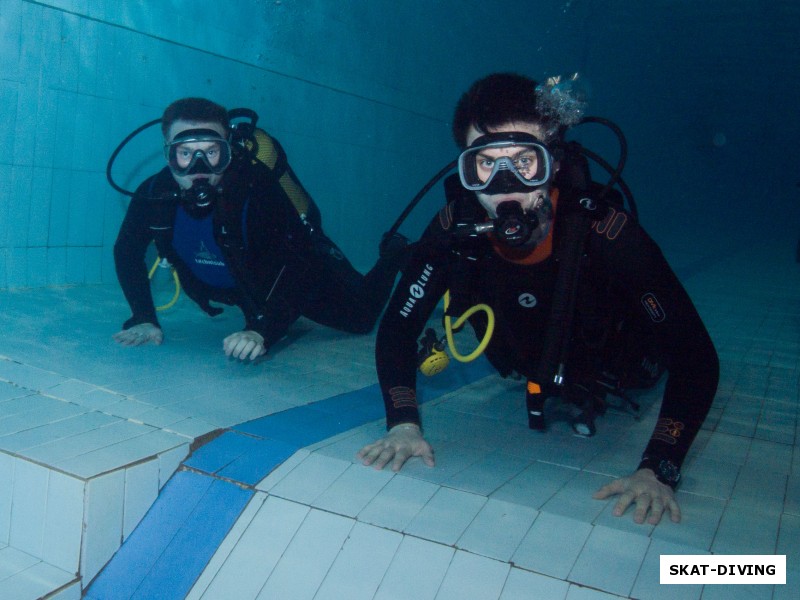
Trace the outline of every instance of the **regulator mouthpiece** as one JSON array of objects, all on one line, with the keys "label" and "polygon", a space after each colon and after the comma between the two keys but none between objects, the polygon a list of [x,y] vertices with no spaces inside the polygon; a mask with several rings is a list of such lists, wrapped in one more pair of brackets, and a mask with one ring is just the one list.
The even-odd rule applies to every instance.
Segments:
[{"label": "regulator mouthpiece", "polygon": [[497,217],[494,221],[493,231],[498,241],[513,247],[522,246],[530,240],[534,231],[539,225],[539,219],[535,213],[526,213],[519,202],[513,201],[506,201],[499,204],[496,209]]}]

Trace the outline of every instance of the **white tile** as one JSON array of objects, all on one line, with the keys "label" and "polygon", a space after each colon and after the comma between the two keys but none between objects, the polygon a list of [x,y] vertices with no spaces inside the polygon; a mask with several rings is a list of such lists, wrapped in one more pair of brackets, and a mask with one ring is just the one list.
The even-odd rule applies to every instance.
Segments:
[{"label": "white tile", "polygon": [[410,536],[405,536],[375,595],[375,600],[434,600],[455,553],[454,548]]},{"label": "white tile", "polygon": [[730,498],[741,466],[729,462],[700,457],[690,462],[689,468],[684,468],[680,485],[680,491],[726,499]]},{"label": "white tile", "polygon": [[122,420],[118,420],[107,425],[63,439],[40,445],[22,452],[26,457],[49,464],[64,462],[72,458],[139,436],[153,429]]},{"label": "white tile", "polygon": [[365,446],[374,442],[386,434],[385,425],[385,419],[379,421],[371,422],[318,443],[309,447],[313,451],[324,455],[356,463],[362,462],[356,455],[359,450]]},{"label": "white tile", "polygon": [[657,540],[653,540],[648,549],[640,571],[637,576],[632,592],[632,596],[638,598],[645,598],[655,600],[697,600],[701,597],[703,586],[686,584],[680,585],[660,585],[660,555],[697,555],[706,553],[691,547]]},{"label": "white tile", "polygon": [[547,463],[535,462],[517,476],[492,494],[493,498],[526,505],[538,509],[565,485],[578,474],[577,470]]},{"label": "white tile", "polygon": [[[210,423],[199,418],[191,417],[173,421],[162,426],[165,431],[172,432],[191,439],[195,439],[214,430],[215,426]],[[140,419],[147,424],[161,426],[150,417],[151,413],[146,413],[140,416]],[[177,413],[160,409],[159,412],[169,412],[170,415],[177,415]]]},{"label": "white tile", "polygon": [[631,456],[637,456],[642,450],[642,445],[638,442],[634,443],[623,438],[617,443],[605,450],[601,450],[593,459],[588,462],[584,469],[593,473],[599,473],[613,477],[622,477],[626,475],[630,475],[631,471],[636,465],[632,465]]},{"label": "white tile", "polygon": [[421,458],[413,457],[403,466],[402,473],[407,476],[413,477],[435,483],[441,483],[475,463],[487,454],[486,450],[473,448],[459,443],[439,443],[435,441],[430,441],[435,453],[435,465],[432,469],[424,463]]},{"label": "white tile", "polygon": [[[549,500],[541,507],[542,511],[557,514],[591,523],[603,510],[606,503],[593,499],[593,493],[609,482],[608,478],[594,473],[580,472],[568,482]],[[607,502],[617,502],[613,498]]]},{"label": "white tile", "polygon": [[79,563],[83,522],[85,481],[51,470],[49,476],[46,514],[44,518],[44,539],[43,560],[67,572],[76,573],[79,567]]},{"label": "white tile", "polygon": [[52,566],[44,562],[38,562],[6,579],[0,580],[0,596],[6,600],[26,600],[30,598],[42,598],[46,596],[50,598],[49,594],[75,580],[75,575]]},{"label": "white tile", "polygon": [[[35,392],[21,388],[8,381],[4,381],[0,380],[0,406],[8,400],[16,398],[32,396]],[[4,365],[10,361],[7,358],[0,356],[0,365]]]},{"label": "white tile", "polygon": [[351,464],[347,462],[313,453],[305,458],[300,464],[296,466],[283,478],[276,482],[273,487],[263,486],[258,489],[265,489],[272,494],[299,502],[309,504],[332,484]]},{"label": "white tile", "polygon": [[81,582],[77,579],[76,582],[60,590],[47,598],[47,600],[81,600],[82,592]]},{"label": "white tile", "polygon": [[524,537],[537,517],[539,512],[533,508],[497,500],[489,499],[458,541],[456,546],[470,552],[499,560],[509,561]]},{"label": "white tile", "polygon": [[201,598],[224,598],[234,589],[238,598],[255,598],[271,574],[309,513],[309,508],[293,502],[270,496],[260,507],[239,537],[235,547],[231,549]]},{"label": "white tile", "polygon": [[23,415],[38,405],[46,408],[51,404],[55,404],[59,402],[53,399],[49,399],[37,393],[29,392],[30,393],[16,395],[14,398],[0,402],[0,423],[6,420]]},{"label": "white tile", "polygon": [[499,597],[511,567],[506,563],[474,555],[467,552],[457,551],[446,574],[436,598],[438,600],[480,600]]},{"label": "white tile", "polygon": [[42,424],[36,427],[0,438],[0,447],[16,453],[23,453],[29,449],[47,444],[53,444],[57,445],[59,441],[120,421],[115,417],[97,412],[86,412],[73,417],[52,423]]},{"label": "white tile", "polygon": [[8,544],[11,524],[12,503],[14,484],[14,467],[17,460],[5,453],[0,452],[0,481],[6,482],[4,486],[0,486],[0,544]]},{"label": "white tile", "polygon": [[702,598],[705,600],[773,600],[773,588],[782,588],[782,586],[734,584],[728,585],[708,585],[704,587]]},{"label": "white tile", "polygon": [[[104,398],[107,399],[107,403],[96,407],[97,409],[109,414],[140,423],[150,424],[142,417],[147,414],[152,414],[154,407],[142,401],[117,394],[110,394]],[[95,397],[99,396],[98,392]]]},{"label": "white tile", "polygon": [[519,458],[508,454],[498,453],[490,453],[451,477],[443,481],[443,485],[481,495],[488,496],[502,486],[511,480],[530,465],[531,461]]},{"label": "white tile", "polygon": [[723,433],[714,432],[700,455],[706,458],[738,465],[744,465],[751,442],[750,439]]},{"label": "white tile", "polygon": [[739,504],[734,502],[729,502],[724,511],[710,550],[715,554],[773,554],[780,524],[780,513],[760,511],[750,503]]},{"label": "white tile", "polygon": [[0,548],[0,580],[4,580],[35,565],[39,562],[38,558],[12,547],[7,546]]},{"label": "white tile", "polygon": [[485,497],[447,488],[441,488],[417,515],[405,529],[406,533],[449,545],[454,544],[463,533],[487,501]]},{"label": "white tile", "polygon": [[[720,499],[683,493],[679,490],[676,497],[680,507],[682,517],[680,523],[673,523],[670,519],[662,518],[661,522],[656,526],[651,534],[652,538],[701,549],[705,551],[710,550],[725,508],[725,501]],[[605,524],[601,518],[597,522],[601,524]]]},{"label": "white tile", "polygon": [[743,466],[740,471],[730,499],[740,506],[750,506],[757,510],[774,512],[782,510],[785,497],[785,492],[788,475],[784,471],[789,462],[788,456],[783,456],[785,463],[780,465],[778,470],[754,466],[749,463]]},{"label": "white tile", "polygon": [[56,460],[53,465],[70,473],[87,478],[147,459],[169,450],[181,447],[187,443],[186,439],[160,430],[148,428],[143,430],[141,435],[122,440],[117,443],[108,443],[102,447],[97,448],[63,460]]},{"label": "white tile", "polygon": [[509,574],[502,592],[498,600],[530,600],[534,598],[538,600],[564,600],[568,592],[569,584],[560,580],[517,568],[512,568]]},{"label": "white tile", "polygon": [[512,558],[514,564],[540,573],[561,579],[565,579],[574,565],[593,527],[587,523],[548,513],[540,513]]},{"label": "white tile", "polygon": [[87,482],[86,489],[84,531],[81,554],[81,576],[84,581],[90,581],[99,571],[117,550],[121,542],[123,517],[125,476],[123,469],[95,478]]},{"label": "white tile", "polygon": [[595,526],[569,575],[570,581],[623,596],[629,595],[646,553],[650,541],[648,537],[599,526]]},{"label": "white tile", "polygon": [[[800,570],[800,565],[796,559],[800,557],[800,515],[784,514],[782,515],[776,553],[787,555],[787,560],[792,560],[796,568]],[[787,564],[787,569],[791,569],[795,567]]]},{"label": "white tile", "polygon": [[339,514],[354,517],[367,505],[394,476],[393,472],[385,470],[378,470],[358,464],[351,464],[348,469],[321,494],[312,502],[313,506]]},{"label": "white tile", "polygon": [[86,411],[86,410],[69,403],[39,395],[25,398],[26,405],[25,410],[12,415],[0,417],[0,437],[12,435],[19,432],[28,430],[39,425],[54,422],[73,417]]},{"label": "white tile", "polygon": [[9,544],[36,557],[42,558],[44,535],[44,517],[46,513],[49,469],[23,460],[16,460],[15,465]]},{"label": "white tile", "polygon": [[787,564],[786,585],[774,585],[774,591],[773,600],[794,600],[796,595],[796,591],[800,586],[800,570],[789,569]]},{"label": "white tile", "polygon": [[573,584],[569,588],[567,593],[566,600],[617,600],[622,597],[615,595],[577,585]]},{"label": "white tile", "polygon": [[64,400],[71,401],[81,397],[83,395],[96,389],[96,386],[76,379],[68,379],[48,390],[48,394]]},{"label": "white tile", "polygon": [[159,471],[159,489],[161,489],[178,469],[180,465],[189,454],[190,447],[187,443],[172,449],[158,453]]},{"label": "white tile", "polygon": [[339,600],[343,598],[350,600],[371,600],[383,578],[403,538],[401,534],[363,523],[356,523],[314,598],[318,600]]},{"label": "white tile", "polygon": [[255,486],[257,490],[268,491],[289,474],[292,470],[306,459],[311,452],[307,449],[300,449],[291,456],[276,467],[263,479]]},{"label": "white tile", "polygon": [[28,389],[37,391],[46,390],[63,382],[65,378],[53,372],[36,367],[6,360],[0,361],[0,377],[12,382],[20,386]]},{"label": "white tile", "polygon": [[[101,410],[110,414],[118,414],[112,410],[108,409],[112,407],[124,402],[135,403],[135,401],[131,400],[120,394],[103,389],[97,388],[88,391],[70,400],[78,405],[92,409]],[[147,410],[147,405],[144,405],[143,409]],[[118,416],[127,416],[119,414]]]},{"label": "white tile", "polygon": [[152,459],[125,469],[125,481],[123,527],[123,538],[126,540],[156,500],[159,490],[159,463],[157,459]]},{"label": "white tile", "polygon": [[[258,596],[258,600],[266,600],[274,598],[291,598],[297,600],[312,599],[315,594],[355,523],[352,519],[317,510],[312,509],[307,516],[268,579]],[[302,573],[302,577],[298,577],[298,573]]]},{"label": "white tile", "polygon": [[365,507],[357,516],[358,520],[397,531],[402,531],[425,505],[432,496],[438,491],[439,487],[435,484],[401,475],[395,475]]}]

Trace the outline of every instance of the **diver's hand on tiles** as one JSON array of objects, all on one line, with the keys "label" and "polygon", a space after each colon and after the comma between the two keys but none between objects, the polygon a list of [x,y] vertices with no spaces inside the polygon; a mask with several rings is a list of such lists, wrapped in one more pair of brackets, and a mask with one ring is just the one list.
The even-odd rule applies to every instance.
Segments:
[{"label": "diver's hand on tiles", "polygon": [[232,334],[225,338],[223,342],[223,348],[226,356],[242,360],[254,360],[260,356],[266,354],[266,350],[263,336],[257,332],[252,330],[244,330]]},{"label": "diver's hand on tiles", "polygon": [[433,467],[435,463],[434,452],[430,445],[424,438],[418,425],[410,423],[404,423],[395,426],[381,439],[362,448],[357,454],[363,465],[372,465],[377,469],[382,469],[391,461],[391,469],[396,472],[400,470],[405,462],[410,458],[416,456],[421,457],[427,466]]},{"label": "diver's hand on tiles", "polygon": [[157,345],[161,345],[163,341],[163,333],[161,329],[152,323],[140,323],[129,328],[118,332],[113,337],[114,341],[124,346],[137,346],[150,343]]},{"label": "diver's hand on tiles", "polygon": [[671,520],[676,523],[681,521],[681,511],[671,487],[660,482],[651,469],[640,469],[630,476],[617,479],[602,487],[592,496],[596,499],[604,499],[617,495],[621,495],[613,510],[615,516],[622,516],[630,506],[634,505],[633,520],[637,523],[644,523],[646,518],[648,524],[657,525],[665,512],[669,512]]}]

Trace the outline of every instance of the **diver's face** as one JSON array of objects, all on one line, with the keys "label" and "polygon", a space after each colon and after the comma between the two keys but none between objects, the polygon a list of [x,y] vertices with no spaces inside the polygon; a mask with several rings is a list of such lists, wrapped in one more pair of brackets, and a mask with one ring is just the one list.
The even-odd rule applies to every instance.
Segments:
[{"label": "diver's face", "polygon": [[[497,217],[496,209],[499,204],[506,201],[517,201],[527,213],[541,208],[545,203],[549,203],[548,197],[549,185],[545,185],[528,192],[517,192],[498,194],[487,194],[480,192],[476,192],[479,201],[493,219]],[[516,122],[510,122],[485,132],[480,132],[471,125],[467,135],[467,146],[471,145],[477,138],[487,133],[523,132],[533,135],[539,139],[544,139],[544,130],[538,123]],[[482,153],[488,160],[509,157],[516,162],[523,148],[512,146],[511,147],[486,149]]]},{"label": "diver's face", "polygon": [[[182,144],[177,148],[176,157],[179,167],[186,168],[197,150],[203,151],[212,166],[216,166],[220,159],[220,153],[219,144],[209,141],[199,141]],[[226,137],[226,131],[220,123],[212,122],[194,122],[179,120],[173,123],[169,129],[165,142],[170,143],[179,134],[190,129],[208,129],[218,132],[223,139]],[[189,189],[197,179],[206,179],[210,185],[216,185],[221,181],[223,173],[218,174],[208,173],[201,173],[180,176],[173,173],[174,178],[182,189]]]}]

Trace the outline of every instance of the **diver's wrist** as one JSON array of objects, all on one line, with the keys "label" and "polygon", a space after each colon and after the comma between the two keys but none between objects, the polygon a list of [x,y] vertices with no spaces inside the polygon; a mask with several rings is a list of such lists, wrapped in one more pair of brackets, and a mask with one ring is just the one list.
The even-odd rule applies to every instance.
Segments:
[{"label": "diver's wrist", "polygon": [[389,429],[389,433],[407,431],[413,431],[417,433],[421,434],[421,429],[420,425],[412,422],[408,422],[404,423],[400,423],[393,426]]}]

